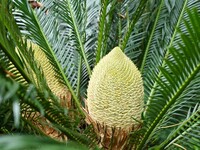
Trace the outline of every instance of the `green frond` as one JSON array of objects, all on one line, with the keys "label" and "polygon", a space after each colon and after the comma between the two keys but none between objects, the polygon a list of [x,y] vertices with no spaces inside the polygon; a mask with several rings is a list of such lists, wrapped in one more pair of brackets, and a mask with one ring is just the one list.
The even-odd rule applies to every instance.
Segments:
[{"label": "green frond", "polygon": [[[166,140],[162,143],[160,144],[159,148],[161,149],[165,148],[173,149],[173,147],[177,147],[177,145],[180,145],[186,149],[193,149],[198,147],[200,142],[200,136],[199,132],[200,126],[200,117],[199,112],[200,114],[200,108],[198,102],[192,109],[190,108],[187,113],[186,111],[187,117],[183,121],[176,125],[178,126],[172,131],[174,132],[170,133]],[[170,129],[170,126],[169,127]]]},{"label": "green frond", "polygon": [[32,149],[43,150],[53,150],[57,149],[68,150],[66,149],[75,150],[80,149],[84,150],[88,149],[85,146],[78,144],[74,142],[69,141],[66,143],[62,143],[46,137],[39,137],[27,135],[22,136],[18,135],[13,135],[15,136],[1,136],[0,141],[0,148],[3,150],[8,150],[21,149],[34,150]]},{"label": "green frond", "polygon": [[[141,9],[140,12],[136,12],[137,9],[140,3],[139,1],[132,1],[126,0],[124,1],[112,1],[108,4],[107,13],[106,17],[104,21],[104,26],[102,26],[102,36],[101,53],[100,58],[108,53],[110,49],[117,46],[121,46],[123,39],[125,35],[127,36],[128,41],[127,42],[125,49],[121,49],[133,60],[138,64],[140,58],[136,56],[140,56],[142,52],[142,44],[145,37],[145,31],[146,25],[145,27],[144,20],[148,18],[145,12],[143,16],[138,15],[140,16],[140,20],[134,17],[137,16],[137,13],[142,13]],[[127,32],[130,32],[131,35],[127,35]],[[133,22],[131,26],[131,21],[136,23],[134,23]],[[145,5],[141,7],[143,8]],[[134,18],[137,20],[132,19]]]},{"label": "green frond", "polygon": [[56,6],[55,10],[56,12],[57,10],[59,19],[63,21],[62,22],[66,23],[66,24],[70,31],[70,35],[67,35],[70,37],[70,41],[71,39],[73,45],[83,58],[85,64],[89,75],[91,74],[91,69],[87,59],[87,57],[85,53],[85,49],[84,45],[85,39],[85,28],[86,24],[85,22],[86,14],[84,11],[85,7],[83,1],[78,0],[66,0],[68,1],[64,1],[56,2]]},{"label": "green frond", "polygon": [[1,65],[0,69],[4,72],[5,75],[6,73],[7,77],[10,77],[14,79],[15,80],[20,83],[27,84],[26,80],[23,77],[16,68],[4,52],[4,51],[0,49],[0,67]]},{"label": "green frond", "polygon": [[[144,58],[144,51],[146,43],[146,41],[149,35],[148,34],[149,29],[151,26],[151,20],[155,19],[151,17],[155,14],[155,9],[156,5],[155,3],[152,7],[151,4],[154,1],[147,1],[145,5],[146,5],[144,10],[143,10],[142,14],[135,24],[133,29],[132,30],[131,35],[130,35],[128,40],[124,51],[129,58],[140,68],[142,61],[143,56]],[[128,27],[129,29],[130,25],[130,21],[132,20],[134,13],[136,10],[139,3],[138,1],[129,1],[127,0],[126,4],[124,7],[128,9],[126,10],[124,10],[123,14],[126,14],[125,18],[121,20],[125,23],[122,23],[122,33],[125,34]]]},{"label": "green frond", "polygon": [[86,13],[87,17],[85,29],[85,35],[86,33],[84,45],[87,58],[90,65],[93,69],[95,62],[95,51],[93,51],[97,48],[97,44],[98,32],[97,34],[98,27],[98,23],[99,19],[98,19],[100,12],[100,2],[99,2],[95,0],[87,0],[86,3]]},{"label": "green frond", "polygon": [[[97,29],[98,15],[98,11],[99,7],[95,0],[85,4],[84,4],[83,0],[80,4],[74,1],[70,7],[74,7],[77,6],[77,8],[73,9],[73,13],[70,15],[64,15],[59,17],[59,25],[60,23],[59,32],[61,33],[62,37],[65,36],[65,39],[62,44],[58,44],[55,48],[57,49],[58,45],[63,50],[59,49],[55,53],[59,54],[58,59],[62,61],[62,65],[65,70],[65,73],[69,80],[74,90],[76,90],[76,95],[83,96],[86,90],[90,74],[88,72],[88,66],[93,69],[95,62],[95,51],[96,47],[97,33],[95,33]],[[54,7],[53,11],[59,10],[58,14],[60,12],[67,11],[66,14],[69,10],[69,5],[65,2],[66,3],[61,3],[59,8]],[[83,46],[83,54],[80,48],[78,38],[78,34],[81,35],[81,42]],[[73,24],[72,16],[77,23]],[[77,25],[77,32],[75,32],[76,27]],[[87,60],[87,63],[84,61]]]},{"label": "green frond", "polygon": [[[119,26],[117,22],[119,18],[118,11],[118,10],[120,7],[121,2],[116,0],[114,0],[109,2],[106,15],[106,18],[104,22],[104,26],[102,42],[101,56],[99,57],[101,58],[106,55],[106,54],[110,52],[110,50],[117,46],[118,46],[119,42],[118,30]],[[101,32],[99,32],[98,37],[100,33]],[[100,25],[99,28],[100,30]]]},{"label": "green frond", "polygon": [[131,35],[129,39],[130,42],[128,42],[126,47],[124,51],[129,58],[139,67],[140,66],[141,58],[143,54],[142,44],[144,44],[145,37],[146,35],[146,31],[140,31],[140,29],[136,29]]},{"label": "green frond", "polygon": [[[162,70],[159,71],[158,66],[159,68],[159,63],[161,65],[160,66],[165,67],[166,62],[164,61],[167,59],[171,59],[169,53],[169,49],[167,49],[167,52],[165,56],[162,56],[166,59],[164,59],[162,64],[161,64],[158,62],[160,61],[155,59],[151,62],[156,66],[152,67],[150,63],[146,65],[149,67],[151,67],[151,69],[148,69],[147,72],[144,72],[144,76],[146,89],[146,93],[145,101],[147,96],[148,96],[147,106],[148,104],[148,103],[154,96],[155,98],[158,92],[156,94],[158,84],[157,82],[158,78],[162,78]],[[173,38],[171,40],[173,39],[175,41],[171,41],[171,46],[174,45],[178,45],[178,43],[183,42],[183,41],[180,36],[180,34],[176,33],[178,32],[178,28],[177,27],[174,31],[175,33],[172,34],[174,35]],[[186,9],[186,4],[188,4],[190,7],[191,8],[195,6],[196,2],[193,2],[192,5],[190,3],[185,3],[184,10],[182,10],[182,14],[180,19],[181,19],[183,15],[188,18],[187,16]],[[183,27],[184,22],[179,20],[179,24],[181,29],[183,32],[187,31],[186,28],[186,26]],[[154,56],[154,58],[161,58],[163,57],[159,57],[159,52],[154,52],[156,53],[151,56]],[[181,63],[178,59],[175,61],[179,61],[179,63]],[[157,69],[155,70],[153,70],[153,68]],[[178,55],[178,54],[179,53],[175,54]],[[179,69],[178,69],[179,71],[181,70]],[[165,50],[164,48],[163,51]],[[186,19],[185,17],[184,19]],[[180,55],[179,57],[181,57]],[[153,85],[153,89],[152,87]],[[182,53],[181,54],[182,56]],[[175,69],[174,70],[175,72]]]},{"label": "green frond", "polygon": [[[44,126],[48,132],[48,128],[51,131],[56,129],[67,135],[69,139],[77,141],[86,145],[88,145],[88,143],[93,144],[92,141],[88,142],[88,138],[76,131],[77,130],[76,126],[76,120],[72,120],[67,114],[65,110],[57,103],[53,101],[49,101],[45,99],[43,99],[41,94],[36,91],[38,90],[31,85],[29,87],[25,87],[16,82],[9,79],[11,81],[3,80],[1,77],[1,85],[0,92],[1,90],[0,97],[1,97],[0,106],[2,108],[9,103],[8,109],[12,108],[15,125],[10,127],[10,121],[12,121],[12,117],[4,112],[0,112],[2,118],[1,129],[4,128],[10,130],[19,126],[19,120],[21,120],[19,131],[17,128],[16,132],[26,133],[30,132],[31,134],[36,133],[42,135],[48,134],[44,132],[44,129],[42,130],[42,126]],[[44,121],[48,119],[52,123],[48,123],[47,121]],[[5,121],[4,117],[8,118]],[[41,128],[38,128],[38,125],[41,126]],[[5,117],[4,114],[9,116]],[[23,125],[27,127],[23,128]],[[43,117],[43,120],[40,118]],[[2,109],[5,110],[7,109]]]},{"label": "green frond", "polygon": [[[1,32],[0,40],[0,44],[1,54],[3,57],[2,56],[1,61],[2,63],[5,59],[4,66],[5,68],[3,69],[8,69],[8,66],[9,67],[13,67],[11,68],[9,68],[9,70],[13,68],[16,67],[19,71],[20,69],[20,73],[26,81],[30,82],[31,81],[27,74],[24,70],[24,66],[22,61],[15,51],[15,44],[17,44],[17,46],[21,46],[20,32],[18,29],[17,25],[16,25],[11,11],[7,10],[6,6],[12,4],[10,4],[11,2],[6,1],[5,3],[3,0],[1,7],[0,12],[1,10],[2,15],[0,17],[0,34]],[[15,72],[13,71],[12,71],[13,73]],[[7,33],[9,32],[10,34]],[[14,70],[16,70],[15,68]],[[5,13],[6,12],[8,13]]]},{"label": "green frond", "polygon": [[131,19],[129,18],[127,19],[132,20],[129,22],[131,23],[127,25],[127,30],[125,34],[124,33],[123,41],[121,47],[123,50],[125,49],[129,39],[133,30],[135,26],[135,25],[139,19],[143,12],[143,10],[144,10],[147,3],[147,2],[146,0],[143,0],[139,1],[139,4],[137,8],[134,13],[134,16],[133,14]]},{"label": "green frond", "polygon": [[[107,14],[108,15],[104,16],[104,19],[100,17],[99,23],[99,31],[98,37],[101,44],[98,44],[101,49],[95,58],[99,57],[100,58],[108,53],[110,49],[117,46],[121,46],[122,42],[124,42],[123,39],[126,35],[126,46],[121,50],[125,51],[128,56],[133,59],[136,59],[137,56],[141,54],[141,49],[137,50],[138,47],[141,47],[142,43],[141,42],[144,39],[144,24],[142,23],[143,26],[141,27],[138,22],[139,19],[135,16],[140,16],[140,14],[145,6],[146,3],[141,2],[141,6],[139,1],[131,1],[125,0],[127,1],[113,1],[109,2],[107,10]],[[142,37],[141,38],[140,40],[138,36]],[[134,41],[131,39],[135,38],[135,40]],[[102,22],[104,22],[104,24],[100,24]],[[138,39],[141,41],[139,42],[138,43]],[[145,14],[144,16],[141,18],[144,18]],[[136,23],[137,23],[137,27],[136,27]],[[100,25],[102,25],[101,27],[100,29]],[[140,28],[138,29],[136,28],[138,27]],[[138,38],[136,41],[136,37]],[[140,5],[140,8],[138,8],[139,6]],[[103,4],[105,3],[104,1]],[[103,6],[102,9],[103,11]]]},{"label": "green frond", "polygon": [[[14,125],[18,127],[19,125],[20,115],[20,111],[19,98],[15,95],[19,88],[19,84],[16,82],[6,82],[6,81],[4,78],[3,80],[1,75],[1,88],[0,89],[1,93],[0,98],[1,96],[0,104],[2,105],[8,101],[10,100],[12,102],[11,105],[13,107],[12,112],[13,110]],[[2,123],[3,124],[6,122]],[[2,126],[3,128],[3,125]]]},{"label": "green frond", "polygon": [[[95,149],[97,145],[101,148],[115,149],[115,142],[121,143],[116,138],[123,137],[119,140],[126,143],[125,149],[199,149],[200,137],[199,131],[200,127],[200,85],[200,21],[200,0],[194,0],[93,0],[64,0],[60,1],[52,0],[36,0],[41,4],[39,8],[32,8],[28,0],[0,0],[0,7],[0,130],[0,134],[28,134],[45,137],[22,136],[2,136],[0,140],[0,149],[27,149],[31,148],[40,149],[69,149],[77,147],[70,141],[75,141],[79,149],[85,145],[91,149]],[[121,47],[123,52],[133,61],[140,70],[142,74],[145,95],[144,100],[146,105],[142,114],[137,114],[142,120],[136,129],[130,126],[130,136],[123,133],[116,134],[115,128],[108,134],[105,122],[102,122],[103,128],[91,120],[92,112],[88,116],[87,90],[91,72],[100,59],[116,46]],[[123,110],[122,101],[127,101],[124,96],[118,105],[119,110]],[[123,94],[119,92],[110,100],[115,102],[116,96]],[[46,137],[56,139],[64,142],[58,142]],[[97,110],[105,113],[104,108]],[[94,78],[94,85],[98,82]],[[104,68],[99,68],[100,73]],[[138,121],[132,116],[133,120]],[[131,77],[135,78],[129,73]]]},{"label": "green frond", "polygon": [[[185,111],[189,106],[193,110],[199,102],[199,87],[197,83],[199,82],[200,62],[200,52],[199,54],[200,45],[198,44],[200,40],[200,30],[196,27],[200,25],[198,21],[200,17],[197,10],[190,11],[188,12],[189,22],[185,22],[185,28],[188,32],[186,33],[180,29],[181,42],[178,42],[178,47],[172,47],[169,49],[170,59],[165,59],[165,66],[159,68],[162,74],[161,78],[156,79],[158,85],[155,89],[155,94],[151,98],[151,100],[147,107],[145,115],[146,127],[146,132],[138,148],[140,149],[149,142],[152,144],[149,140],[157,135],[162,133],[161,129],[164,126],[170,126],[176,124],[182,123],[182,119],[186,118]],[[197,118],[197,124],[199,121]]]},{"label": "green frond", "polygon": [[[41,84],[43,88],[42,89],[36,89],[37,93],[34,97],[32,94],[30,94],[30,98],[27,94],[24,93],[30,92],[30,90],[27,90],[28,87],[24,87],[22,91],[16,91],[19,92],[19,96],[18,101],[23,100],[22,104],[21,106],[23,111],[22,112],[23,114],[29,110],[29,107],[26,108],[25,106],[29,105],[31,109],[35,111],[36,112],[41,113],[41,115],[35,117],[30,120],[25,116],[22,118],[26,119],[22,122],[34,130],[36,129],[35,126],[32,121],[38,117],[39,117],[44,114],[44,119],[48,119],[54,125],[53,128],[59,130],[63,133],[68,136],[69,139],[80,141],[80,143],[85,143],[87,140],[87,138],[76,131],[77,129],[77,124],[75,120],[70,120],[70,117],[66,115],[66,110],[61,107],[61,106],[56,99],[54,95],[53,95],[45,82],[45,80],[41,74],[41,72],[39,68],[37,68],[37,63],[32,61],[34,61],[34,55],[32,49],[34,47],[30,47],[30,50],[25,49],[27,46],[26,40],[24,44],[22,39],[23,46],[18,44],[20,46],[19,50],[16,54],[20,56],[19,61],[22,57],[26,60],[23,61],[25,68],[22,69],[26,74],[30,66],[31,68],[37,76],[37,79]],[[21,110],[15,106],[20,106],[15,104],[17,103],[15,102],[14,101],[13,105],[15,109],[14,114],[18,114],[18,115],[14,115],[19,119],[19,112],[15,112]],[[30,76],[27,75],[31,82],[35,83],[33,82],[34,78],[30,78],[31,74],[30,72]],[[32,100],[33,99],[37,99],[38,103]],[[43,114],[41,110],[40,112],[41,107],[42,105]],[[77,114],[76,119],[80,119]],[[13,51],[15,52],[15,47],[13,47]],[[6,50],[10,50],[8,48],[6,46]],[[29,65],[25,66],[27,62]],[[14,20],[12,24],[15,24]],[[13,33],[10,29],[9,31]],[[41,41],[37,41],[38,43]],[[34,92],[31,91],[33,94]],[[4,39],[7,40],[7,38]],[[16,30],[17,32],[17,27]]]},{"label": "green frond", "polygon": [[[154,48],[152,48],[153,50],[154,49],[152,53],[150,52],[151,50],[151,48],[149,50],[147,49],[149,52],[149,53],[146,51],[145,55],[147,52],[149,56],[153,56],[152,57],[150,60],[147,56],[147,58],[143,60],[145,60],[147,61],[146,65],[147,69],[143,69],[143,65],[142,64],[141,71],[143,70],[144,72],[144,76],[146,79],[146,85],[145,83],[146,89],[146,94],[145,100],[148,104],[148,102],[155,93],[154,87],[155,89],[157,85],[156,80],[156,78],[160,78],[162,76],[161,72],[158,71],[158,66],[163,66],[165,65],[165,61],[162,60],[162,58],[168,58],[170,57],[167,48],[168,47],[176,44],[176,41],[180,41],[180,38],[177,33],[177,28],[179,25],[180,29],[183,23],[181,22],[182,18],[187,18],[185,12],[185,11],[187,7],[191,8],[198,5],[198,2],[196,1],[186,1],[183,3],[182,4],[183,1],[177,2],[179,1],[176,1],[178,6],[180,7],[180,8],[176,10],[180,10],[179,13],[176,12],[175,18],[170,22],[175,23],[175,20],[176,19],[178,19],[176,24],[175,24],[176,28],[175,28],[171,31],[170,30],[165,27],[167,25],[164,25],[164,29],[166,29],[166,32],[162,32],[165,33],[167,35],[166,33],[171,33],[171,38],[169,42],[170,43],[164,42],[166,44],[159,44],[160,43],[169,38],[166,38],[162,40],[160,40],[161,42],[154,40],[156,43],[152,44]],[[156,49],[155,45],[158,44],[158,46],[159,47],[164,47],[159,49],[161,50],[156,50]],[[177,18],[177,14],[179,14],[181,15]],[[147,44],[147,47],[151,45],[150,42],[148,46]],[[161,33],[159,32],[158,32],[157,36]],[[153,34],[151,34],[153,38],[154,38]],[[149,69],[148,68],[151,68],[151,70]],[[162,27],[161,24],[160,27]],[[163,37],[165,36],[163,35],[162,35]],[[159,37],[154,37],[157,38]],[[144,57],[145,58],[146,55]]]},{"label": "green frond", "polygon": [[[100,2],[95,0],[87,0],[86,3],[86,15],[85,34],[85,39],[84,43],[85,53],[89,64],[91,68],[93,68],[95,64],[96,59],[95,61],[96,52],[95,52],[97,45],[97,40],[98,36],[97,32],[98,28],[98,23],[99,19],[98,19],[100,11]],[[78,75],[80,83],[79,91],[80,92],[76,93],[81,95],[81,97],[85,97],[85,95],[88,83],[89,77],[88,73],[87,68],[83,60],[79,59],[79,66],[80,76]]]},{"label": "green frond", "polygon": [[145,101],[148,103],[151,98],[155,93],[155,88],[157,87],[157,83],[156,79],[161,77],[162,75],[158,68],[160,66],[164,67],[165,63],[164,58],[169,58],[169,52],[168,47],[172,46],[177,41],[177,37],[180,41],[180,38],[178,38],[177,29],[180,25],[181,27],[182,19],[185,18],[185,12],[187,7],[191,8],[197,5],[195,1],[176,1],[173,7],[169,13],[169,6],[165,6],[167,5],[164,0],[159,3],[158,9],[159,8],[155,18],[156,18],[153,25],[146,47],[145,52],[143,59],[143,61],[140,69],[143,73],[145,85]]},{"label": "green frond", "polygon": [[[8,77],[1,75],[1,85],[0,92],[1,90],[0,97],[1,97],[0,106],[2,108],[7,105],[9,105],[10,106],[6,108],[8,109],[12,108],[13,113],[12,113],[14,120],[15,124],[14,128],[19,127],[19,121],[21,118],[21,114],[23,110],[23,104],[31,104],[32,108],[36,108],[42,115],[44,115],[44,111],[42,106],[40,102],[38,101],[37,96],[36,89],[31,87],[33,87],[33,85],[30,85],[27,87],[23,85],[18,83],[19,82],[14,81]],[[10,126],[8,121],[11,121],[9,120],[7,121],[5,123],[5,121],[1,123],[1,127],[9,128],[9,126]],[[5,113],[0,112],[2,117],[2,115]],[[5,117],[6,119],[9,115],[6,117]],[[5,119],[1,119],[2,121]],[[24,94],[21,94],[22,93]]]},{"label": "green frond", "polygon": [[102,48],[105,48],[101,45],[105,45],[102,43],[104,42],[105,34],[106,17],[107,11],[109,4],[109,0],[104,0],[106,1],[101,1],[101,9],[99,22],[99,26],[97,44],[96,60],[96,64],[97,64],[102,56]]},{"label": "green frond", "polygon": [[[45,12],[39,10],[35,12],[29,7],[26,0],[22,0],[24,1],[16,1],[14,2],[16,7],[17,7],[20,12],[21,16],[23,16],[22,20],[24,20],[24,24],[26,28],[29,32],[27,33],[30,38],[39,45],[46,55],[53,68],[55,71],[57,77],[59,78],[60,82],[65,84],[68,88],[72,95],[73,99],[74,99],[76,104],[80,111],[81,113],[80,103],[75,93],[71,84],[70,83],[69,79],[67,79],[64,71],[54,51],[53,46],[60,43],[59,36],[55,36],[59,34],[57,28],[58,28],[58,24],[56,19],[56,15],[52,16],[50,11],[49,14],[45,14]],[[56,48],[55,51],[57,51]]]}]

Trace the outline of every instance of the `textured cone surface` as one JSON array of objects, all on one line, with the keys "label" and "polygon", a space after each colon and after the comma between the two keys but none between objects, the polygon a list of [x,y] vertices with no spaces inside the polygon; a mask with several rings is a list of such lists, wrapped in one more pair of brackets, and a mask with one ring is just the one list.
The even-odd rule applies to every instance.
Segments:
[{"label": "textured cone surface", "polygon": [[110,53],[103,57],[100,61],[95,67],[92,74],[88,87],[87,95],[88,111],[90,116],[93,120],[106,125],[110,127],[120,127],[124,129],[129,129],[134,125],[139,124],[134,119],[141,121],[141,116],[143,105],[143,85],[141,75],[137,68],[127,56],[123,53],[119,47],[115,47]]},{"label": "textured cone surface", "polygon": [[[40,48],[38,45],[30,42],[28,42],[28,46],[30,46],[31,44],[33,51],[34,49],[34,55],[35,59],[42,69],[48,85],[51,90],[60,100],[61,106],[65,107],[70,108],[71,104],[71,94],[67,88],[67,87],[60,83],[58,77],[57,79],[56,74],[53,68],[53,67],[47,58],[45,54]],[[62,134],[58,131],[53,128],[49,122],[45,117],[40,116],[40,114],[36,112],[37,113],[30,111],[30,113],[26,112],[23,116],[28,118],[26,119],[31,119],[31,120],[33,123],[35,125],[42,131],[47,135],[55,139],[57,139],[61,141],[65,140],[68,138],[66,136]]]},{"label": "textured cone surface", "polygon": [[40,48],[39,46],[33,43],[32,42],[32,47],[34,51],[34,56],[36,60],[40,65],[41,66],[48,85],[53,93],[61,100],[61,105],[69,108],[70,107],[70,103],[69,100],[71,99],[71,95],[67,88],[67,87],[60,83],[59,79],[57,78],[54,70],[52,65],[50,63],[45,54]]}]

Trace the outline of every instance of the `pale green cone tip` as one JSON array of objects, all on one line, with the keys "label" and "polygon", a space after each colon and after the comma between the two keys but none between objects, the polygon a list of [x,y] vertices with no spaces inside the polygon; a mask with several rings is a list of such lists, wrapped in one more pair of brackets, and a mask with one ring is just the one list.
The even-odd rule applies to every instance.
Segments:
[{"label": "pale green cone tip", "polygon": [[141,75],[137,68],[129,58],[123,53],[119,47],[115,47],[112,51],[102,58],[99,62],[95,67],[91,76],[88,87],[87,94],[88,111],[90,115],[93,120],[111,127],[120,127],[124,129],[129,128],[138,123],[134,119],[141,121],[141,114],[144,106],[143,97],[144,93],[142,80]]}]

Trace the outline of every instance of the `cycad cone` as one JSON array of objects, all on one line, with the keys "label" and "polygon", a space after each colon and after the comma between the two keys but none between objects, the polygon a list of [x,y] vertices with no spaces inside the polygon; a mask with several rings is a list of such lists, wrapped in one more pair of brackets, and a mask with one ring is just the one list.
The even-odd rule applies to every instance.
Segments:
[{"label": "cycad cone", "polygon": [[56,96],[60,98],[61,102],[61,104],[67,106],[68,108],[70,104],[68,104],[67,100],[71,99],[71,95],[68,90],[67,87],[60,83],[59,79],[56,76],[56,74],[53,68],[53,67],[47,58],[45,54],[40,48],[38,45],[30,42],[28,42],[28,46],[32,45],[32,49],[34,50],[34,56],[36,61],[38,62],[42,69],[48,85],[51,90]]},{"label": "cycad cone", "polygon": [[141,115],[143,107],[143,85],[141,75],[137,68],[127,56],[123,53],[119,47],[115,47],[110,53],[103,57],[100,61],[95,67],[92,74],[87,91],[88,95],[87,99],[88,111],[91,118],[95,121],[101,124],[107,125],[109,127],[120,127],[121,129],[128,130],[134,126],[132,125],[138,125],[138,122],[134,120],[141,121]]},{"label": "cycad cone", "polygon": [[[43,72],[48,85],[51,90],[59,99],[62,106],[65,107],[70,108],[71,100],[71,95],[67,88],[67,87],[60,83],[59,79],[56,76],[56,74],[53,68],[53,67],[47,58],[45,54],[37,44],[33,43],[30,41],[27,42],[29,48],[31,46],[34,52],[34,58],[40,66]],[[62,141],[62,140],[67,137],[62,137],[63,135],[59,132],[54,129],[55,128],[50,127],[48,121],[44,118],[46,117],[39,117],[41,118],[40,119],[34,122],[44,133],[51,137]],[[40,115],[39,113],[35,114],[34,112],[34,116],[37,118],[39,118],[38,116]],[[34,75],[34,78],[37,83],[36,76],[37,75]],[[38,85],[40,84],[39,82]],[[26,114],[28,114],[27,112]],[[29,114],[28,116],[30,116]]]}]

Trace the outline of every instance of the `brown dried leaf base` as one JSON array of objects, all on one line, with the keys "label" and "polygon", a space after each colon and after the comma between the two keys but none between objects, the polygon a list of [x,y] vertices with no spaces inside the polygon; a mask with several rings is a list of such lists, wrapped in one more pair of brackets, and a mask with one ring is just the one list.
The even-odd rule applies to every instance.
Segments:
[{"label": "brown dried leaf base", "polygon": [[128,145],[128,141],[129,137],[131,131],[136,131],[140,129],[141,127],[141,125],[139,124],[135,125],[132,127],[128,129],[117,128],[115,127],[110,127],[104,124],[102,124],[92,119],[88,111],[87,105],[87,101],[85,101],[85,108],[83,108],[84,112],[85,112],[86,118],[85,120],[88,125],[92,124],[96,133],[98,137],[98,141],[99,147],[104,149],[107,150],[125,150],[129,149],[127,143]]},{"label": "brown dried leaf base", "polygon": [[[62,133],[54,128],[50,122],[45,117],[41,116],[39,112],[31,111],[31,108],[28,113],[27,109],[26,111],[27,112],[22,114],[24,118],[30,121],[37,127],[46,135],[56,140],[61,141],[65,141],[67,140],[67,136]],[[64,87],[56,91],[56,89],[53,89],[55,95],[57,95],[60,100],[60,103],[61,107],[69,109],[72,107],[71,100],[71,93],[66,89],[68,88]],[[49,101],[50,103],[50,100]]]},{"label": "brown dried leaf base", "polygon": [[67,136],[63,134],[59,131],[54,129],[53,127],[49,121],[44,117],[39,114],[41,113],[35,112],[29,112],[31,113],[26,112],[26,116],[23,115],[26,119],[31,121],[33,125],[34,125],[38,128],[46,135],[56,140],[61,141],[65,141],[67,140]]}]

